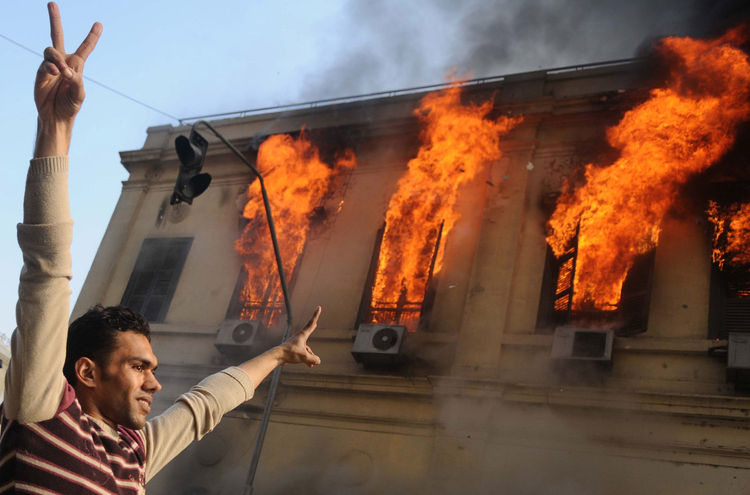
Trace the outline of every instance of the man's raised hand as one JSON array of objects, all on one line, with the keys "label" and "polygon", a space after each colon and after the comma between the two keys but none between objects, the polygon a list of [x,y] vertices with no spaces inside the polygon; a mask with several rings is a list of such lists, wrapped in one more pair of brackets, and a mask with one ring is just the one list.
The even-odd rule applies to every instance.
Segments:
[{"label": "man's raised hand", "polygon": [[307,344],[307,340],[316,328],[319,317],[321,313],[321,307],[318,305],[311,319],[304,328],[281,345],[284,352],[283,360],[284,364],[303,363],[310,367],[320,364],[321,361],[319,357],[313,353],[312,349]]},{"label": "man's raised hand", "polygon": [[[85,97],[82,75],[85,61],[96,45],[102,31],[102,25],[98,22],[93,25],[89,33],[75,52],[69,55],[65,52],[63,31],[59,8],[54,2],[49,2],[48,7],[52,45],[44,50],[44,59],[37,72],[34,90],[34,96],[40,123],[40,133],[46,133],[66,131],[68,141],[74,118],[80,109]],[[36,156],[45,156],[44,150],[37,150]],[[59,147],[55,146],[53,151],[59,151]],[[66,142],[63,150],[67,152]]]}]

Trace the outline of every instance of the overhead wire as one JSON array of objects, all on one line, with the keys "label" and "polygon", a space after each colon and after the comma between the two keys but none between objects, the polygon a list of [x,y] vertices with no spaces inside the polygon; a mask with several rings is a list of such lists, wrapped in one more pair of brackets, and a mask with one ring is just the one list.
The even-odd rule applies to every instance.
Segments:
[{"label": "overhead wire", "polygon": [[[179,118],[157,108],[144,102],[130,96],[118,90],[96,80],[88,76],[84,75],[83,78],[88,81],[96,85],[117,95],[169,118],[179,122]],[[22,49],[43,59],[43,54],[40,53],[24,45],[1,33],[0,32],[0,37]]]}]

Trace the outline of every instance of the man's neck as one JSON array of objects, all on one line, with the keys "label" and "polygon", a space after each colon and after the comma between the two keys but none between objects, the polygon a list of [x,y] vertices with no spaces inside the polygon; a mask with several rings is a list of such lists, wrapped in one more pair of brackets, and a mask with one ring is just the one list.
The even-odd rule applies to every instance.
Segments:
[{"label": "man's neck", "polygon": [[105,431],[116,432],[116,424],[112,421],[104,417],[99,410],[94,399],[90,395],[88,390],[78,384],[74,387],[76,394],[76,396],[84,413],[89,418],[95,421]]}]

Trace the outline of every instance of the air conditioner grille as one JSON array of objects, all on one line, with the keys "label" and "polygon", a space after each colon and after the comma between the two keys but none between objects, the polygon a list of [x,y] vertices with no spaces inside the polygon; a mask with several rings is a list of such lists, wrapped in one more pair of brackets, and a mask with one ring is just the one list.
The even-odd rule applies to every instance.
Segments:
[{"label": "air conditioner grille", "polygon": [[599,332],[593,332],[577,331],[574,335],[572,354],[573,357],[588,358],[600,358],[606,355],[607,334]]},{"label": "air conditioner grille", "polygon": [[252,324],[246,323],[242,323],[237,325],[232,332],[232,340],[237,344],[243,343],[252,338],[255,332],[255,328]]},{"label": "air conditioner grille", "polygon": [[394,366],[402,364],[407,361],[406,357],[403,351],[403,346],[407,333],[405,326],[399,325],[362,324],[358,327],[357,334],[351,352],[355,360],[367,366]]},{"label": "air conditioner grille", "polygon": [[373,346],[377,349],[383,351],[387,350],[396,345],[398,338],[398,333],[393,328],[387,327],[379,330],[373,335],[372,342]]}]

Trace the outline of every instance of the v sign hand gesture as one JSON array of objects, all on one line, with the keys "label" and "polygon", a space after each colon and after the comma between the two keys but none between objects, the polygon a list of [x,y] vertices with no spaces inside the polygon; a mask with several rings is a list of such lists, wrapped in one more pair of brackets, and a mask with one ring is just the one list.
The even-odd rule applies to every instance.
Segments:
[{"label": "v sign hand gesture", "polygon": [[102,24],[95,23],[86,37],[76,51],[70,55],[65,52],[64,37],[59,7],[51,1],[48,6],[52,46],[45,49],[44,59],[37,72],[34,89],[34,96],[39,118],[39,129],[35,157],[59,155],[67,154],[74,119],[82,105],[85,95],[82,76],[84,64],[96,45],[102,31]]}]

